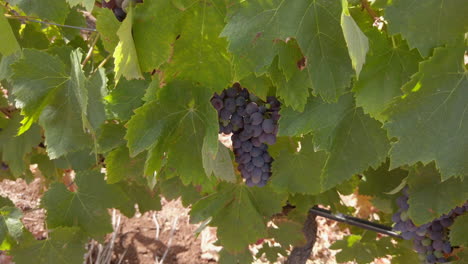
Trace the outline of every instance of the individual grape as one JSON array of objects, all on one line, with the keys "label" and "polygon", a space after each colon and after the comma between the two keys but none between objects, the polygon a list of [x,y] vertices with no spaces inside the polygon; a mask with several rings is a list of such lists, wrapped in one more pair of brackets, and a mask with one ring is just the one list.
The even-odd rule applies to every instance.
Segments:
[{"label": "individual grape", "polygon": [[262,173],[261,169],[257,168],[255,168],[252,172],[252,176],[257,177],[259,177],[261,180]]},{"label": "individual grape", "polygon": [[265,114],[266,110],[267,110],[265,106],[263,105],[262,105],[258,107],[258,112],[262,114]]},{"label": "individual grape", "polygon": [[237,97],[235,103],[236,101],[236,106],[244,106],[246,102],[245,98],[243,97]]},{"label": "individual grape", "polygon": [[432,243],[432,247],[436,250],[442,250],[444,245],[444,242],[441,240],[434,240]]},{"label": "individual grape", "polygon": [[248,99],[249,97],[249,91],[248,93],[247,89],[242,89],[239,93],[239,95],[245,99]]},{"label": "individual grape", "polygon": [[263,133],[258,137],[260,142],[262,143],[266,143],[268,135],[267,137],[267,135],[269,134]]},{"label": "individual grape", "polygon": [[253,137],[259,137],[263,132],[262,127],[258,125],[254,125],[252,126],[253,134],[252,133]]},{"label": "individual grape", "polygon": [[252,139],[251,137],[251,141],[253,145],[253,146],[257,147],[261,147],[262,144],[258,137],[253,137]]},{"label": "individual grape", "polygon": [[221,131],[225,134],[229,134],[232,133],[233,129],[232,123],[230,123],[226,126],[222,128],[224,129]]},{"label": "individual grape", "polygon": [[245,153],[241,155],[239,159],[239,163],[240,163],[244,164],[249,162],[251,159],[251,157],[249,153]]},{"label": "individual grape", "polygon": [[404,232],[400,235],[404,238],[402,239],[409,240],[410,240],[414,238],[415,237],[415,233],[408,231]]},{"label": "individual grape", "polygon": [[223,100],[217,97],[213,97],[215,98],[211,99],[211,103],[216,110],[219,111],[223,108],[224,105]]},{"label": "individual grape", "polygon": [[437,232],[441,232],[443,230],[443,226],[441,225],[439,221],[434,221],[431,226],[431,230]]},{"label": "individual grape", "polygon": [[229,113],[234,113],[236,110],[236,104],[235,99],[231,98],[230,99],[229,97],[224,99],[224,108],[228,110],[229,111],[231,112]]},{"label": "individual grape", "polygon": [[[263,150],[261,150],[261,149],[257,147],[253,147],[250,152],[251,156],[254,157],[254,158],[259,156],[263,154]],[[263,158],[262,159],[263,161]]]},{"label": "individual grape", "polygon": [[251,142],[249,141],[246,141],[242,142],[242,150],[245,152],[250,152],[253,146]]},{"label": "individual grape", "polygon": [[246,182],[245,182],[248,187],[254,187],[256,184],[252,182],[251,178],[246,179]]},{"label": "individual grape", "polygon": [[226,91],[226,95],[229,97],[233,98],[236,97],[236,96],[238,92],[235,87],[232,87],[225,90]]},{"label": "individual grape", "polygon": [[273,161],[273,159],[271,157],[268,153],[264,153],[262,156],[263,158],[265,163],[269,163]]},{"label": "individual grape", "polygon": [[262,180],[266,181],[270,176],[269,173],[264,173],[266,172],[262,173],[262,178],[261,176]]},{"label": "individual grape", "polygon": [[250,172],[254,170],[255,169],[255,165],[251,162],[247,163],[245,167],[246,167],[246,170]]},{"label": "individual grape", "polygon": [[452,251],[452,247],[450,243],[451,242],[445,242],[442,248],[442,251],[446,254],[450,254]]},{"label": "individual grape", "polygon": [[274,130],[275,124],[274,126],[274,121],[271,119],[265,119],[262,124],[262,128],[265,133],[272,133]]},{"label": "individual grape", "polygon": [[269,145],[274,145],[276,142],[276,136],[272,134],[267,134],[266,136],[266,140],[265,142]]},{"label": "individual grape", "polygon": [[397,198],[396,201],[397,206],[402,210],[406,211],[409,208],[408,203],[408,198],[404,196],[401,196]]},{"label": "individual grape", "polygon": [[228,121],[229,120],[231,116],[231,112],[225,108],[223,108],[220,112],[219,118],[224,121]]},{"label": "individual grape", "polygon": [[237,113],[233,113],[231,117],[231,124],[232,122],[233,126],[236,126],[240,128],[243,128],[243,118]]},{"label": "individual grape", "polygon": [[257,185],[259,182],[260,184],[261,178],[262,175],[260,174],[253,174],[252,177],[252,182]]},{"label": "individual grape", "polygon": [[256,112],[251,115],[251,117],[252,125],[256,126],[262,124],[263,120],[263,116],[260,112]]},{"label": "individual grape", "polygon": [[429,254],[428,256],[427,254],[426,261],[430,263],[434,263],[438,260],[437,259],[433,254]]},{"label": "individual grape", "polygon": [[246,110],[246,114],[251,115],[254,113],[258,111],[258,105],[256,103],[252,102],[251,101],[248,105],[247,103]]},{"label": "individual grape", "polygon": [[257,167],[262,168],[265,163],[263,157],[254,157],[252,160],[253,164]]},{"label": "individual grape", "polygon": [[236,112],[239,116],[244,116],[246,114],[245,109],[245,107],[243,106],[238,106]]},{"label": "individual grape", "polygon": [[270,164],[268,163],[264,163],[264,165],[262,167],[262,171],[266,173],[270,171],[271,167],[270,169]]},{"label": "individual grape", "polygon": [[125,12],[122,8],[116,7],[118,8],[113,9],[113,12],[115,16],[118,20],[118,21],[122,22],[126,17],[127,14]]},{"label": "individual grape", "polygon": [[440,219],[440,224],[445,228],[450,227],[454,222],[452,218],[446,218],[441,220]]}]

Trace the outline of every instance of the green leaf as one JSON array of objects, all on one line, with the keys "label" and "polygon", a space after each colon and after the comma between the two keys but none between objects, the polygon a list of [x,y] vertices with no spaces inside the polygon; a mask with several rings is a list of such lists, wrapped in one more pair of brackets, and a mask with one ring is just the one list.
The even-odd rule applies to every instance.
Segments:
[{"label": "green leaf", "polygon": [[274,238],[275,242],[280,243],[286,249],[288,245],[299,246],[306,244],[306,239],[302,230],[304,224],[293,221],[285,219],[281,219],[274,222],[278,228],[269,227],[268,231],[269,237]]},{"label": "green leaf", "polygon": [[183,206],[186,207],[193,204],[197,201],[202,197],[195,187],[191,185],[184,185],[178,177],[173,177],[168,179],[164,179],[158,178],[158,185],[160,189],[161,193],[165,199],[172,200],[178,199],[180,197],[182,201]]},{"label": "green leaf", "polygon": [[243,251],[238,253],[232,253],[225,249],[222,249],[219,254],[220,254],[219,259],[219,264],[242,264],[251,263],[254,261],[253,257],[251,253],[247,248]]},{"label": "green leaf", "polygon": [[424,167],[419,166],[410,172],[408,181],[409,189],[409,208],[408,213],[410,217],[416,225],[427,223],[440,216],[448,213],[451,209],[464,204],[468,199],[468,181],[463,181],[457,178],[452,178],[445,181],[441,182],[439,173],[437,171],[433,163]]},{"label": "green leaf", "polygon": [[264,253],[266,258],[270,263],[272,263],[276,262],[279,256],[279,254],[283,256],[287,256],[288,254],[286,250],[283,247],[277,246],[270,247],[269,243],[263,243],[262,247],[259,249],[256,255],[257,259],[261,258]]},{"label": "green leaf", "polygon": [[221,35],[229,40],[229,50],[235,54],[237,61],[242,61],[242,67],[245,67],[259,75],[265,72],[278,52],[278,46],[274,44],[279,39],[295,38],[307,60],[306,69],[313,84],[314,91],[327,101],[336,101],[339,96],[343,94],[350,81],[353,71],[346,44],[340,24],[340,18],[342,10],[341,1],[337,0],[299,1],[276,1],[269,3],[264,1],[260,3],[244,1],[239,9],[229,20]]},{"label": "green leaf", "polygon": [[[196,81],[205,86],[217,90],[221,87],[225,87],[232,82],[231,63],[231,56],[228,52],[227,47],[227,41],[219,36],[225,24],[226,10],[229,7],[230,3],[222,1],[214,1],[208,2],[199,0],[190,2],[180,15],[180,19],[176,22],[178,25],[178,39],[171,38],[169,43],[173,43],[173,54],[168,64],[165,65],[164,71],[169,81],[176,78]],[[158,30],[156,34],[166,31],[157,27],[153,29]],[[164,15],[177,18],[179,14],[169,14]],[[155,51],[158,52],[157,45]],[[145,30],[147,33],[147,26]]]},{"label": "green leaf", "polygon": [[301,142],[301,146],[300,151],[292,153],[285,149],[280,152],[279,156],[273,158],[274,160],[272,170],[271,184],[274,189],[281,192],[312,194],[317,194],[323,191],[321,183],[322,170],[325,164],[328,155],[323,151],[315,151],[310,137],[305,137]]},{"label": "green leaf", "polygon": [[[65,21],[65,24],[68,25],[79,27],[87,27],[86,19],[85,18],[82,12],[77,9],[78,8],[72,8]],[[63,27],[65,28],[60,28],[63,33],[63,34],[68,40],[72,40],[76,37],[81,37],[81,31],[74,28],[67,28]],[[69,2],[75,0],[66,0]],[[50,41],[47,41],[47,45],[48,43]]]},{"label": "green leaf", "polygon": [[144,177],[143,173],[144,171],[145,155],[142,153],[134,158],[130,158],[128,148],[125,146],[120,146],[109,153],[109,154],[106,158],[107,178],[107,182],[110,184],[118,182],[127,179],[127,181],[131,179],[137,180]]},{"label": "green leaf", "polygon": [[389,162],[383,164],[377,169],[370,168],[363,173],[364,177],[363,181],[359,185],[359,194],[366,195],[374,196],[384,198],[390,198],[386,193],[387,193],[396,188],[408,174],[408,172],[400,168],[389,170]]},{"label": "green leaf", "polygon": [[411,48],[418,48],[419,52],[425,57],[429,56],[432,48],[455,42],[456,39],[463,37],[468,28],[468,19],[466,15],[468,12],[468,6],[464,0],[455,0],[447,1],[431,0],[423,1],[411,0],[410,2],[402,0],[394,0],[392,5],[385,8],[385,17],[388,22],[389,34],[396,34],[400,33],[407,40]]},{"label": "green leaf", "polygon": [[61,0],[41,0],[40,2],[35,0],[8,0],[9,3],[14,6],[17,6],[24,11],[27,15],[40,17],[42,19],[50,20],[58,23],[63,24],[70,10],[68,5],[65,1]]},{"label": "green leaf", "polygon": [[129,120],[134,113],[134,110],[144,104],[142,99],[149,84],[149,82],[145,80],[127,80],[123,79],[118,82],[117,86],[105,97],[107,104],[107,111],[110,113],[111,117],[123,121]]},{"label": "green leaf", "polygon": [[450,231],[450,243],[454,246],[468,246],[468,239],[466,235],[468,232],[468,214],[464,214],[455,218],[455,221]]},{"label": "green leaf", "polygon": [[73,7],[79,5],[80,5],[86,8],[87,11],[91,13],[92,9],[93,11],[94,3],[96,1],[92,0],[66,0],[72,8]]},{"label": "green leaf", "polygon": [[13,80],[13,94],[16,100],[16,106],[22,108],[22,113],[25,117],[19,133],[24,133],[39,117],[39,122],[45,131],[45,142],[49,156],[53,159],[61,156],[69,152],[81,149],[90,143],[90,138],[84,131],[87,121],[88,96],[86,86],[86,80],[80,66],[81,53],[74,51],[69,55],[71,66],[68,74],[64,63],[59,58],[40,51],[25,49],[23,58],[12,65],[14,71]]},{"label": "green leaf", "polygon": [[57,167],[54,161],[50,160],[50,159],[46,154],[38,153],[31,157],[31,163],[33,164],[37,164],[40,171],[45,178],[48,183],[61,179],[62,175],[60,171]]},{"label": "green leaf", "polygon": [[104,69],[101,68],[87,80],[86,85],[87,93],[89,98],[88,99],[87,112],[86,110],[88,120],[93,132],[97,131],[99,129],[106,119],[105,107],[103,102],[105,97],[107,93],[107,78],[105,74]]},{"label": "green leaf", "polygon": [[160,90],[158,101],[150,101],[135,111],[135,114],[127,124],[128,129],[125,138],[128,142],[131,156],[134,156],[146,149],[161,143],[160,149],[167,153],[167,166],[177,171],[185,184],[193,181],[199,183],[206,182],[206,176],[202,161],[202,147],[205,146],[209,152],[216,153],[218,145],[218,125],[216,112],[209,102],[212,95],[207,88],[194,85],[189,82],[171,82]]},{"label": "green leaf", "polygon": [[220,142],[218,143],[217,153],[213,153],[206,150],[205,145],[203,145],[202,150],[202,156],[203,166],[207,175],[211,175],[212,174],[216,177],[223,180],[230,182],[236,182],[236,176],[234,170],[232,159],[230,154],[230,150],[226,147]]},{"label": "green leaf", "polygon": [[335,250],[342,249],[336,256],[337,262],[342,262],[355,261],[358,263],[368,263],[372,262],[376,258],[383,257],[389,253],[388,248],[392,247],[392,242],[388,237],[379,240],[367,241],[363,241],[363,237],[356,235],[351,235],[346,237],[342,240],[338,240],[329,248]]},{"label": "green leaf", "polygon": [[96,18],[96,28],[99,33],[101,37],[102,42],[106,51],[113,53],[115,49],[119,42],[119,38],[116,32],[119,30],[120,24],[118,20],[116,19],[114,14],[111,9],[103,8],[98,10],[99,12]]},{"label": "green leaf", "polygon": [[77,192],[70,192],[62,183],[53,183],[50,188],[44,195],[42,201],[42,205],[47,211],[47,223],[49,228],[64,226],[78,226],[91,237],[99,239],[106,234],[112,232],[112,227],[110,221],[110,217],[107,208],[111,208],[117,205],[121,200],[123,196],[122,192],[105,183],[103,175],[98,172],[92,171],[83,171],[76,174],[75,182],[78,187]]},{"label": "green leaf", "polygon": [[240,79],[240,84],[244,87],[249,90],[250,93],[252,93],[258,97],[265,101],[268,94],[269,89],[273,86],[270,78],[266,77],[266,75],[258,76],[260,77],[255,76],[255,74],[251,74],[246,77],[241,80]]},{"label": "green leaf", "polygon": [[125,140],[123,138],[125,135],[126,131],[125,127],[121,124],[109,123],[105,123],[101,128],[99,132],[98,139],[99,153],[106,153],[119,146],[125,144]]},{"label": "green leaf", "polygon": [[284,201],[284,197],[275,193],[269,187],[260,188],[256,187],[250,188],[243,185],[236,185],[221,182],[217,192],[202,199],[193,205],[191,212],[191,222],[203,221],[209,217],[213,217],[210,225],[217,227],[217,234],[219,241],[225,249],[234,252],[241,252],[247,245],[267,236],[266,225],[266,221],[272,214],[280,212]]},{"label": "green leaf", "polygon": [[7,56],[21,49],[20,48],[20,47],[6,18],[4,15],[5,12],[3,7],[0,7],[0,32],[2,32],[2,36],[3,40],[0,44],[0,53],[4,55],[2,56]]},{"label": "green leaf", "polygon": [[461,41],[457,47],[438,48],[434,51],[434,56],[420,64],[419,71],[403,88],[407,95],[395,100],[384,114],[388,117],[388,121],[385,125],[390,136],[398,138],[398,142],[394,143],[390,151],[391,169],[407,164],[412,165],[419,161],[426,164],[434,160],[442,175],[443,181],[453,176],[468,176],[468,157],[467,153],[468,145],[468,116],[465,111],[468,107],[468,83],[467,72],[464,66],[464,59],[465,47]]},{"label": "green leaf", "polygon": [[0,151],[2,154],[1,158],[9,167],[12,174],[16,177],[18,177],[22,175],[28,167],[29,163],[29,159],[28,155],[32,150],[32,148],[37,146],[42,141],[40,129],[36,124],[28,131],[17,137],[17,133],[20,126],[21,117],[19,113],[15,113],[7,124],[7,126],[2,128],[0,132]]},{"label": "green leaf", "polygon": [[130,218],[134,216],[136,211],[135,208],[135,204],[139,205],[138,206],[138,211],[142,214],[149,211],[156,211],[161,210],[161,201],[159,195],[155,194],[156,193],[150,191],[147,187],[134,184],[129,184],[125,182],[120,184],[121,188],[128,198],[128,202],[118,208],[124,215]]},{"label": "green leaf", "polygon": [[[42,30],[40,25],[32,24],[26,24],[26,26],[21,31],[20,46],[23,48],[31,48],[43,50],[48,48],[49,46],[50,41],[49,40]],[[76,29],[72,31],[76,32]]]},{"label": "green leaf", "polygon": [[347,43],[349,53],[352,63],[352,65],[356,72],[356,76],[359,77],[362,67],[366,60],[366,55],[369,49],[369,42],[367,38],[356,23],[353,18],[350,14],[348,8],[348,4],[347,0],[342,0],[343,9],[341,16],[341,25],[346,43]]},{"label": "green leaf", "polygon": [[382,113],[388,106],[395,97],[402,95],[401,87],[410,79],[411,75],[417,72],[418,62],[422,59],[415,49],[410,51],[406,43],[402,41],[394,40],[397,46],[393,47],[390,39],[383,33],[374,29],[367,33],[370,39],[370,49],[360,75],[353,88],[356,99],[356,104],[362,107],[364,112],[381,121],[385,120]]},{"label": "green leaf", "polygon": [[127,79],[141,79],[143,78],[139,63],[139,62],[132,33],[133,22],[133,8],[129,8],[126,18],[121,24],[116,34],[117,34],[119,38],[119,42],[115,48],[113,55],[115,61],[114,63],[115,79],[119,80],[122,75]]},{"label": "green leaf", "polygon": [[23,215],[21,210],[15,207],[11,206],[3,206],[0,210],[0,243],[4,241],[8,235],[16,240],[20,239],[23,232],[23,225],[21,219]]},{"label": "green leaf", "polygon": [[70,152],[63,156],[57,159],[53,160],[55,164],[58,168],[65,169],[74,170],[76,171],[89,169],[94,166],[97,162],[97,158],[96,154],[89,147],[75,152]]},{"label": "green leaf", "polygon": [[390,146],[385,131],[381,128],[381,124],[377,121],[364,114],[361,108],[356,108],[351,94],[346,94],[339,99],[337,103],[327,104],[317,97],[310,98],[303,113],[296,112],[289,108],[283,108],[280,112],[282,116],[279,122],[279,135],[284,135],[293,136],[311,133],[313,136],[314,147],[316,151],[323,150],[327,152],[328,156],[321,175],[324,190],[331,188],[343,181],[350,178],[354,174],[359,173],[365,170],[369,167],[377,168],[386,158],[388,150]]},{"label": "green leaf", "polygon": [[42,240],[37,240],[30,234],[17,246],[14,247],[11,252],[14,262],[18,264],[30,264],[33,259],[36,264],[79,264],[83,263],[83,257],[86,252],[85,244],[86,240],[78,228],[73,228],[59,227],[50,232],[48,239]]}]

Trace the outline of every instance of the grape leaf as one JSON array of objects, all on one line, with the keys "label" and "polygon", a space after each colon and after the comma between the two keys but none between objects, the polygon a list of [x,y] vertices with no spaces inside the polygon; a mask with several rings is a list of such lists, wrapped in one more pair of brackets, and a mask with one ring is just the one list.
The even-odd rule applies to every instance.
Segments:
[{"label": "grape leaf", "polygon": [[251,74],[239,81],[242,86],[249,90],[249,92],[260,98],[265,101],[266,101],[266,96],[267,98],[269,88],[273,86],[270,78],[266,77],[266,75],[258,76],[260,77],[255,76],[255,74]]},{"label": "grape leaf", "polygon": [[85,244],[86,240],[85,238],[78,228],[58,227],[49,233],[48,239],[42,240],[36,240],[32,234],[28,234],[20,244],[12,249],[11,254],[15,263],[20,264],[30,264],[32,259],[36,264],[79,264],[83,263],[83,257],[86,252]]},{"label": "grape leaf", "polygon": [[112,89],[108,96],[104,97],[108,103],[107,102],[106,108],[112,118],[118,119],[122,121],[129,120],[134,113],[133,111],[144,104],[142,99],[145,93],[145,89],[149,86],[149,82],[145,80],[127,80],[123,79],[118,82],[116,87]]},{"label": "grape leaf", "polygon": [[0,32],[2,32],[3,37],[2,35],[3,40],[0,44],[0,53],[4,55],[2,56],[7,56],[21,49],[13,33],[12,29],[4,15],[3,15],[5,11],[3,7],[0,7]]},{"label": "grape leaf", "polygon": [[222,144],[223,143],[218,142],[218,146],[217,153],[214,154],[206,150],[203,144],[202,151],[202,156],[203,166],[207,175],[211,175],[212,174],[216,177],[223,180],[231,182],[236,182],[236,176],[234,172],[234,169],[231,156],[230,154],[230,150]]},{"label": "grape leaf", "polygon": [[101,8],[103,9],[99,9],[99,13],[97,14],[96,23],[96,28],[99,33],[101,37],[102,42],[106,51],[113,53],[115,49],[119,42],[119,38],[116,32],[119,30],[120,24],[118,20],[116,19],[114,14],[111,10],[106,8]]},{"label": "grape leaf", "polygon": [[212,217],[211,225],[217,227],[217,234],[219,241],[225,249],[234,252],[241,252],[247,245],[267,236],[267,232],[265,222],[272,214],[280,212],[284,201],[284,196],[273,192],[269,187],[260,188],[256,187],[250,188],[243,185],[238,185],[221,182],[216,193],[210,195],[200,200],[193,205],[191,212],[191,222],[198,222],[206,219]]},{"label": "grape leaf", "polygon": [[167,179],[162,179],[159,175],[158,185],[162,195],[168,200],[172,200],[176,199],[181,198],[183,206],[186,207],[193,204],[197,201],[202,197],[198,191],[196,190],[194,186],[190,185],[184,185],[178,177],[174,177]]},{"label": "grape leaf", "polygon": [[326,101],[336,101],[339,96],[344,93],[345,89],[349,84],[353,72],[346,44],[340,24],[340,18],[342,10],[341,1],[337,0],[330,1],[326,0],[310,1],[306,0],[296,1],[276,1],[262,3],[244,1],[239,9],[229,20],[221,35],[229,40],[229,49],[243,65],[258,75],[264,73],[278,52],[278,47],[274,43],[279,39],[295,38],[307,60],[306,69],[313,83],[314,92],[318,94]]},{"label": "grape leaf", "polygon": [[351,235],[346,237],[342,240],[338,240],[338,241],[331,245],[330,249],[336,250],[341,249],[341,250],[336,256],[337,262],[342,262],[355,261],[358,263],[368,263],[372,262],[376,258],[383,257],[389,253],[387,248],[393,247],[389,238],[384,238],[376,241],[375,239],[372,241],[363,241],[362,237],[358,235]]},{"label": "grape leaf", "polygon": [[278,228],[274,228],[272,227],[268,228],[269,237],[274,238],[275,242],[280,243],[285,249],[289,245],[297,246],[301,246],[306,243],[306,239],[302,231],[304,224],[293,221],[285,219],[281,219],[274,222]]},{"label": "grape leaf", "polygon": [[99,152],[104,153],[108,152],[117,147],[126,143],[123,138],[126,132],[125,127],[121,124],[109,123],[105,123],[101,128],[99,132],[98,139]]},{"label": "grape leaf", "polygon": [[[49,40],[46,35],[42,31],[40,26],[35,24],[27,24],[21,32],[21,37],[19,41],[21,47],[24,48],[31,48],[43,50],[48,48],[49,46]],[[75,32],[76,34],[76,30],[72,30]]]},{"label": "grape leaf", "polygon": [[323,150],[327,152],[328,156],[321,175],[324,190],[331,188],[355,174],[364,171],[370,166],[375,168],[385,161],[388,150],[390,146],[385,131],[381,127],[380,123],[364,114],[361,108],[356,108],[351,94],[346,94],[341,97],[337,103],[328,104],[316,97],[310,98],[303,113],[296,112],[289,108],[284,108],[280,111],[281,117],[279,124],[279,135],[293,136],[311,133],[313,137],[314,146],[316,150]]},{"label": "grape leaf", "polygon": [[122,205],[118,208],[124,215],[130,218],[134,216],[136,212],[135,205],[136,203],[138,206],[138,211],[142,214],[149,211],[154,211],[161,210],[161,201],[159,195],[152,192],[147,188],[149,187],[133,184],[129,184],[126,182],[122,182],[124,183],[119,184],[122,190],[129,198],[128,202]]},{"label": "grape leaf", "polygon": [[349,53],[352,63],[352,65],[356,72],[356,76],[359,77],[362,67],[366,60],[366,55],[369,49],[369,42],[367,38],[356,23],[353,18],[350,14],[348,8],[348,0],[342,0],[342,4],[341,25],[346,43],[347,43]]},{"label": "grape leaf", "polygon": [[409,189],[409,207],[408,214],[415,224],[418,225],[429,222],[434,219],[439,217],[443,214],[447,214],[452,208],[462,205],[468,200],[468,181],[463,181],[458,178],[452,178],[441,182],[440,175],[435,168],[434,164],[432,163],[424,167],[418,166],[410,172],[408,181]]},{"label": "grape leaf", "polygon": [[79,5],[80,5],[86,8],[87,11],[91,13],[91,12],[93,9],[95,0],[66,0],[72,8],[73,7]]},{"label": "grape leaf", "polygon": [[389,198],[388,194],[385,194],[396,188],[408,174],[408,172],[400,168],[389,170],[389,162],[383,164],[377,169],[370,168],[362,174],[366,177],[359,185],[359,194],[366,195],[374,196],[384,198]]},{"label": "grape leaf", "polygon": [[21,176],[28,167],[29,163],[29,158],[27,158],[27,154],[31,152],[33,147],[37,146],[42,140],[39,127],[35,125],[28,131],[17,137],[17,132],[20,126],[21,116],[16,112],[11,118],[7,124],[7,126],[0,130],[0,152],[2,153],[1,160],[7,163],[13,176],[17,177]]},{"label": "grape leaf", "polygon": [[454,246],[468,246],[468,239],[466,235],[468,231],[468,214],[464,214],[464,215],[459,216],[456,218],[454,223],[450,230],[450,243]]},{"label": "grape leaf", "polygon": [[399,0],[395,0],[392,5],[385,9],[385,17],[388,22],[389,34],[396,34],[401,33],[404,38],[408,40],[410,48],[418,48],[419,52],[425,57],[429,56],[432,48],[446,44],[452,43],[458,38],[462,37],[468,29],[468,19],[466,15],[468,12],[468,6],[464,0],[455,0],[447,1],[431,0],[423,1],[413,0],[409,1]]},{"label": "grape leaf", "polygon": [[[79,27],[87,27],[86,20],[82,12],[76,8],[72,8],[65,21],[65,24],[68,25]],[[73,40],[77,37],[80,37],[81,31],[74,28],[64,28],[66,27],[60,29],[63,33],[63,36],[69,40]],[[49,43],[48,39],[46,39],[46,49]],[[74,1],[72,0],[66,0],[69,1]]]},{"label": "grape leaf", "polygon": [[61,179],[62,176],[62,172],[58,169],[54,161],[50,160],[50,159],[46,154],[40,153],[35,153],[31,158],[31,163],[33,164],[37,164],[40,171],[46,180],[47,185],[51,182]]},{"label": "grape leaf", "polygon": [[104,69],[101,68],[87,80],[86,87],[88,95],[88,103],[86,113],[89,124],[89,128],[92,128],[93,132],[95,132],[99,129],[106,119],[105,107],[102,99],[106,96],[107,92],[107,78]]},{"label": "grape leaf", "polygon": [[253,257],[251,253],[247,248],[243,251],[238,253],[232,253],[225,249],[222,249],[219,254],[219,264],[238,264],[251,263],[254,261]]},{"label": "grape leaf", "polygon": [[385,125],[390,136],[398,138],[398,142],[394,143],[390,152],[391,168],[395,168],[406,164],[411,165],[419,161],[426,164],[434,160],[444,180],[454,176],[468,176],[468,116],[465,112],[468,108],[468,76],[463,63],[465,47],[461,41],[457,47],[438,48],[434,51],[434,56],[420,64],[419,71],[403,88],[407,95],[394,101],[384,114],[388,117],[388,121]]},{"label": "grape leaf", "polygon": [[126,137],[131,156],[135,156],[142,151],[158,144],[164,144],[160,148],[167,153],[167,166],[177,171],[185,184],[192,181],[200,183],[207,179],[202,161],[202,146],[206,146],[208,151],[215,155],[218,145],[218,129],[216,112],[209,102],[212,95],[208,89],[186,82],[171,82],[160,90],[158,100],[149,102],[137,109],[135,114],[127,124],[128,129]]},{"label": "grape leaf", "polygon": [[134,158],[130,158],[128,149],[126,146],[122,145],[109,153],[106,158],[107,178],[107,182],[110,184],[118,182],[127,179],[127,181],[131,180],[137,180],[143,178],[144,165],[145,161],[145,157],[144,152]]},{"label": "grape leaf", "polygon": [[382,113],[396,96],[402,95],[401,87],[410,79],[411,75],[417,72],[417,66],[421,58],[415,49],[410,51],[406,43],[401,41],[394,40],[397,46],[394,48],[389,39],[385,34],[374,29],[367,33],[370,39],[370,49],[360,75],[353,88],[356,99],[356,104],[362,107],[364,112],[381,121],[385,119]]},{"label": "grape leaf", "polygon": [[97,158],[95,153],[89,148],[87,148],[74,152],[70,152],[65,155],[53,160],[55,164],[58,168],[78,171],[79,170],[85,170],[89,169],[94,166],[97,162]]},{"label": "grape leaf", "polygon": [[67,74],[66,66],[59,58],[40,51],[25,49],[23,58],[13,64],[14,75],[12,76],[13,84],[13,92],[17,107],[22,108],[22,113],[25,117],[19,133],[24,133],[39,117],[39,122],[45,131],[47,151],[51,158],[57,158],[69,152],[78,150],[83,148],[91,142],[89,137],[84,130],[88,123],[87,118],[88,96],[86,86],[86,80],[82,71],[80,63],[81,54],[77,51],[73,51],[70,55],[71,68]]},{"label": "grape leaf", "polygon": [[8,235],[16,240],[20,239],[23,232],[23,225],[21,219],[23,216],[21,210],[13,206],[4,206],[0,208],[0,243],[4,241]]},{"label": "grape leaf", "polygon": [[270,246],[269,243],[263,243],[262,247],[259,249],[256,255],[257,259],[261,258],[263,255],[264,253],[266,258],[270,263],[273,263],[277,261],[279,254],[286,256],[288,255],[287,251],[282,247],[278,246]]},{"label": "grape leaf", "polygon": [[228,52],[227,47],[227,41],[219,36],[225,24],[226,9],[230,4],[229,2],[219,1],[214,1],[208,2],[199,0],[190,2],[183,11],[179,21],[177,22],[180,28],[178,38],[174,43],[174,53],[169,62],[164,68],[164,71],[170,81],[174,78],[185,79],[196,81],[207,87],[217,90],[220,87],[225,87],[232,82],[231,69],[231,56]]},{"label": "grape leaf", "polygon": [[119,42],[115,48],[113,55],[115,61],[114,63],[115,79],[119,80],[122,75],[127,79],[141,79],[143,78],[139,63],[136,49],[132,33],[133,21],[134,23],[133,15],[134,11],[132,7],[130,6],[125,20],[121,24],[116,34],[117,34],[119,38]]},{"label": "grape leaf", "polygon": [[12,5],[17,6],[21,9],[28,15],[37,16],[43,19],[51,20],[60,24],[63,24],[70,10],[68,5],[65,1],[61,0],[43,0],[39,1],[33,0],[7,0]]},{"label": "grape leaf", "polygon": [[283,149],[278,156],[274,158],[272,170],[271,184],[274,189],[281,192],[312,194],[317,194],[323,191],[321,184],[322,169],[327,159],[327,154],[323,151],[315,152],[311,137],[305,137],[301,142],[301,147],[299,152],[290,153],[290,151]]},{"label": "grape leaf", "polygon": [[78,226],[91,237],[99,239],[106,234],[112,231],[112,227],[110,221],[110,217],[108,213],[107,208],[117,207],[126,195],[111,185],[107,185],[104,180],[103,175],[98,172],[92,171],[83,171],[76,174],[75,182],[78,188],[77,192],[72,192],[67,190],[66,186],[60,183],[53,183],[50,188],[44,195],[42,201],[42,205],[47,211],[47,223],[49,228],[61,226]]}]

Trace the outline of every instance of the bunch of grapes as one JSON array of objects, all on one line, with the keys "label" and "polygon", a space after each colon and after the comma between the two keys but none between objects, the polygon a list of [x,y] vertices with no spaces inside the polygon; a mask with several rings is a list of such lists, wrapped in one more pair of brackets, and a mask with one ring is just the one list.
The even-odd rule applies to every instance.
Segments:
[{"label": "bunch of grapes", "polygon": [[453,248],[449,241],[448,237],[449,227],[453,224],[456,217],[463,214],[468,211],[468,201],[462,206],[457,207],[453,209],[447,214],[445,214],[429,223],[424,224],[420,226],[416,226],[408,216],[408,210],[409,206],[408,201],[408,191],[406,187],[403,191],[403,195],[396,199],[396,203],[399,208],[398,212],[393,215],[392,219],[395,224],[394,229],[401,232],[402,237],[407,240],[413,240],[414,249],[418,252],[423,263],[444,263],[449,262],[448,257],[452,252]]},{"label": "bunch of grapes", "polygon": [[272,157],[268,154],[268,145],[275,144],[278,126],[280,103],[274,96],[268,96],[265,103],[254,95],[249,93],[247,89],[241,87],[237,82],[230,88],[226,89],[219,95],[215,93],[210,102],[218,112],[219,122],[219,133],[232,134],[231,138],[235,156],[235,160],[238,164],[238,169],[245,180],[248,186],[264,186],[271,175],[271,165],[273,161]]}]

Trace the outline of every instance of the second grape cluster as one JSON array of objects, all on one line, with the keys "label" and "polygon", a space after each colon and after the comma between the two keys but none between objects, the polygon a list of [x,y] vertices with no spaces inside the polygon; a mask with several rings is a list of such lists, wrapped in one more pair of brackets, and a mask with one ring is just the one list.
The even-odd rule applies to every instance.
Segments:
[{"label": "second grape cluster", "polygon": [[218,112],[219,122],[219,133],[232,134],[231,138],[235,156],[235,160],[238,164],[238,169],[248,186],[264,186],[271,175],[271,165],[273,160],[268,151],[268,145],[275,144],[278,126],[280,103],[274,96],[268,96],[266,102],[261,100],[246,89],[236,83],[231,87],[224,90],[219,95],[215,93],[210,102]]}]

